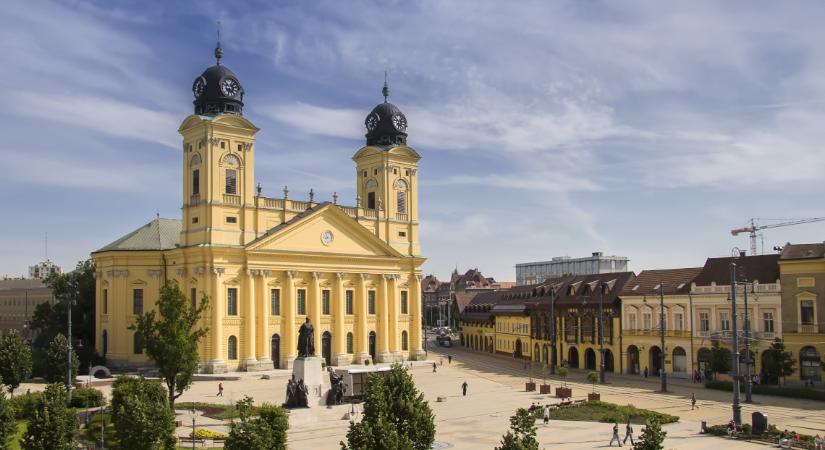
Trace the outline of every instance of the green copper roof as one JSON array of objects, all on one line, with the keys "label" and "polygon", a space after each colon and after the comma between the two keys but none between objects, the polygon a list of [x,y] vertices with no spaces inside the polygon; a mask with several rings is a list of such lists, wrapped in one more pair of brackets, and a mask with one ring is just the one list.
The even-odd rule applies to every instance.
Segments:
[{"label": "green copper roof", "polygon": [[181,230],[181,221],[176,219],[170,219],[158,218],[96,251],[94,253],[110,251],[130,251],[153,250],[163,250],[176,248],[179,244],[179,238]]}]

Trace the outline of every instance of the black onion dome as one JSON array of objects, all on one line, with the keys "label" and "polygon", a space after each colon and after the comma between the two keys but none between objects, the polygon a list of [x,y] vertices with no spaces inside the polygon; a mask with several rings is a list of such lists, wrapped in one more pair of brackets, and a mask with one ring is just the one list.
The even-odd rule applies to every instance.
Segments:
[{"label": "black onion dome", "polygon": [[366,144],[369,146],[380,145],[406,145],[407,133],[406,134],[407,122],[406,118],[399,108],[387,101],[389,92],[385,82],[383,94],[385,98],[384,102],[377,105],[368,115],[365,120],[365,125],[367,129],[366,138]]},{"label": "black onion dome", "polygon": [[225,113],[242,115],[244,90],[237,77],[230,69],[220,63],[222,51],[219,46],[215,51],[217,61],[216,65],[208,68],[194,81],[192,89],[195,96],[194,104],[195,114],[202,115],[212,115]]}]

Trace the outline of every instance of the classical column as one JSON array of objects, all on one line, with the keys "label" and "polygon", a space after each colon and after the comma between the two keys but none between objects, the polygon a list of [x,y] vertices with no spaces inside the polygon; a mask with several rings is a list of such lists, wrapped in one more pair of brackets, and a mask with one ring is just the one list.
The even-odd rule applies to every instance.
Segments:
[{"label": "classical column", "polygon": [[244,285],[244,320],[245,342],[244,349],[245,357],[243,361],[243,367],[248,371],[257,369],[256,348],[256,314],[255,310],[257,291],[255,287],[255,275],[259,272],[256,270],[247,269],[245,274]]},{"label": "classical column", "polygon": [[256,355],[261,368],[267,370],[272,369],[271,348],[268,352],[269,342],[269,317],[271,310],[271,298],[267,288],[267,278],[271,275],[271,270],[259,270],[261,276],[257,285],[259,294],[256,302],[259,307],[257,316],[258,324],[256,328],[257,339],[256,348]]},{"label": "classical column", "polygon": [[335,297],[332,299],[333,305],[332,311],[334,319],[333,332],[333,350],[334,356],[333,361],[336,366],[339,366],[348,364],[348,357],[345,346],[346,340],[346,335],[344,323],[345,307],[345,300],[346,298],[344,286],[344,281],[345,273],[340,272],[336,274]]},{"label": "classical column", "polygon": [[389,320],[388,289],[388,282],[390,275],[384,274],[380,280],[380,296],[377,300],[378,326],[378,332],[377,353],[376,357],[379,362],[389,362],[391,358],[389,351],[389,328],[388,324]]},{"label": "classical column", "polygon": [[419,274],[415,274],[409,278],[408,283],[410,287],[409,304],[411,314],[410,319],[408,324],[409,328],[410,339],[409,343],[410,347],[410,359],[421,360],[425,359],[425,354],[422,344],[422,318],[421,277]]},{"label": "classical column", "polygon": [[322,352],[321,339],[323,331],[321,328],[321,296],[319,283],[320,283],[321,272],[311,272],[312,279],[310,292],[309,293],[309,315],[310,321],[314,329],[313,337],[316,356],[320,357]]},{"label": "classical column", "polygon": [[295,321],[296,308],[295,301],[295,289],[294,278],[298,273],[295,271],[285,271],[285,286],[282,295],[282,302],[281,309],[282,315],[281,324],[282,338],[284,343],[282,347],[284,351],[281,356],[284,360],[282,367],[288,369],[292,369],[292,364],[297,354],[296,332]]},{"label": "classical column", "polygon": [[389,349],[392,355],[393,360],[401,360],[401,355],[400,336],[398,328],[399,304],[398,281],[399,275],[395,274],[390,274],[388,280],[388,295],[387,299],[388,311],[388,327]]},{"label": "classical column", "polygon": [[213,277],[212,288],[211,329],[211,353],[212,359],[209,364],[209,371],[212,373],[225,373],[227,369],[226,363],[223,357],[223,317],[226,311],[224,301],[225,294],[219,281],[221,273],[224,273],[224,268],[216,267],[212,267],[212,273]]},{"label": "classical column", "polygon": [[368,334],[369,332],[367,300],[367,280],[369,275],[365,273],[360,273],[358,279],[358,289],[356,299],[357,302],[355,311],[356,315],[355,329],[356,361],[361,364],[366,360],[370,359]]}]

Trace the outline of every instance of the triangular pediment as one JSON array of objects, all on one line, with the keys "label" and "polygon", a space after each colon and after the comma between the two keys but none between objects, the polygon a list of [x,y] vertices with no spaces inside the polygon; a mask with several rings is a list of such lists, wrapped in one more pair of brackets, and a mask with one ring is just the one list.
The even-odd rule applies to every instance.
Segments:
[{"label": "triangular pediment", "polygon": [[275,251],[336,254],[341,256],[380,257],[402,257],[403,255],[369,231],[335,205],[325,204],[294,218],[286,223],[275,227],[246,246],[249,251]]}]

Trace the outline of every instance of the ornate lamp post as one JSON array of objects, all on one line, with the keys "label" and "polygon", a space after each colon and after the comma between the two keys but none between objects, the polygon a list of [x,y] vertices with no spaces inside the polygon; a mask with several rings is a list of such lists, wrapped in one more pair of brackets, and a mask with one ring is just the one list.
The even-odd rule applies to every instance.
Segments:
[{"label": "ornate lamp post", "polygon": [[603,281],[598,284],[599,294],[599,323],[598,334],[600,358],[599,379],[600,384],[605,384],[605,367],[604,344],[604,331],[603,327],[604,313],[604,291],[607,286]]},{"label": "ornate lamp post", "polygon": [[730,264],[731,288],[732,325],[733,329],[733,366],[733,396],[732,405],[733,419],[736,424],[741,424],[740,384],[739,375],[739,357],[738,334],[737,323],[736,300],[736,267],[736,263],[732,261]]},{"label": "ornate lamp post", "polygon": [[556,297],[556,288],[551,286],[550,293],[551,298],[550,298],[551,332],[551,346],[552,346],[550,358],[550,373],[554,375],[556,372],[556,356],[557,352],[556,348],[557,344],[556,339],[556,320],[554,308]]},{"label": "ornate lamp post", "polygon": [[661,350],[661,372],[660,376],[661,380],[661,392],[667,392],[667,377],[665,367],[666,360],[665,341],[665,331],[666,326],[665,319],[664,298],[663,289],[663,282],[660,281],[659,287],[660,301],[660,328]]},{"label": "ornate lamp post", "polygon": [[76,280],[71,283],[70,292],[67,301],[67,361],[66,365],[67,369],[65,385],[67,393],[67,406],[71,407],[72,395],[72,343],[72,306],[79,296],[79,288],[77,288]]}]

